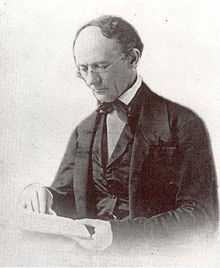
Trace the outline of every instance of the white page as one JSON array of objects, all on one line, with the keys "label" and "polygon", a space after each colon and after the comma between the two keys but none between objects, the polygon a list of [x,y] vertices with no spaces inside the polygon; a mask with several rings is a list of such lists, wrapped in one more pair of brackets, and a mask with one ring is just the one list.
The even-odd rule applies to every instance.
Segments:
[{"label": "white page", "polygon": [[69,218],[57,216],[56,215],[40,214],[33,213],[29,212],[24,212],[17,215],[16,216],[16,220],[14,221],[19,229],[27,231],[44,233],[48,234],[52,234],[61,235],[70,238],[74,239],[74,237],[79,237],[83,238],[88,239],[90,238],[90,234],[85,226],[75,222],[74,220]]}]

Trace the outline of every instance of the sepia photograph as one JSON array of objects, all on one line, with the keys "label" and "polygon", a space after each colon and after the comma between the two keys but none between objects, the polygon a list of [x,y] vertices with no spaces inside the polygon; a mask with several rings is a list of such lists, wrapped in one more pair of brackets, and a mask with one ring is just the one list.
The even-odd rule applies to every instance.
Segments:
[{"label": "sepia photograph", "polygon": [[174,1],[150,0],[117,0],[107,1],[95,0],[67,1],[55,0],[0,0],[0,121],[2,127],[0,133],[0,186],[2,190],[0,200],[0,267],[115,267],[184,268],[205,267],[216,268],[220,266],[219,201],[218,192],[220,163],[220,93],[220,29],[219,4],[217,0]]}]

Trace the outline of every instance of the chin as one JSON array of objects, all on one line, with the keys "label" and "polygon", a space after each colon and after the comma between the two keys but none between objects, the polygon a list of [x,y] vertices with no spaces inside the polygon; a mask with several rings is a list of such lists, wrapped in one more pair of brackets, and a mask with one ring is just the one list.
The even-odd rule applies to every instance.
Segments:
[{"label": "chin", "polygon": [[110,102],[114,101],[114,98],[113,98],[109,96],[99,95],[95,95],[96,99],[101,102]]}]

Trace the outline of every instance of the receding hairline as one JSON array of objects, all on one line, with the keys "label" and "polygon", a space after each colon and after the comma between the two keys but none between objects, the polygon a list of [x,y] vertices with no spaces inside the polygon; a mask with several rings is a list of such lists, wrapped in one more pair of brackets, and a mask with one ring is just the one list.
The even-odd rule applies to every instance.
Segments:
[{"label": "receding hairline", "polygon": [[[89,27],[95,27],[99,28],[103,36],[109,39],[114,39],[120,46],[123,52],[127,54],[128,50],[134,48],[138,49],[140,51],[140,55],[142,55],[143,49],[144,46],[140,37],[137,31],[134,26],[124,19],[118,16],[108,15],[104,15],[97,18],[91,20],[85,24],[80,27],[76,33],[73,42],[73,49],[74,59],[75,57],[74,48],[77,40],[81,32],[85,29]],[[129,48],[129,44],[131,47]]]}]

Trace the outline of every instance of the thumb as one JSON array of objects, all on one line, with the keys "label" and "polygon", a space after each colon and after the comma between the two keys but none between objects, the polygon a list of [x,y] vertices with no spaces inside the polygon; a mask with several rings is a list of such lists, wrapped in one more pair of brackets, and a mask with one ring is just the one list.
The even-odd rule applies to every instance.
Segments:
[{"label": "thumb", "polygon": [[56,213],[53,209],[49,208],[48,210],[48,214],[51,215],[58,215]]}]

